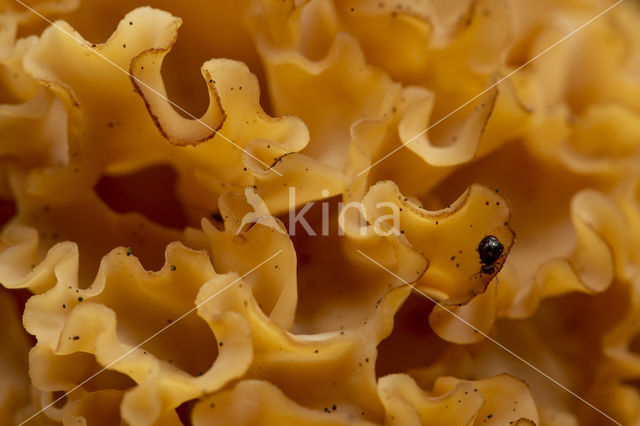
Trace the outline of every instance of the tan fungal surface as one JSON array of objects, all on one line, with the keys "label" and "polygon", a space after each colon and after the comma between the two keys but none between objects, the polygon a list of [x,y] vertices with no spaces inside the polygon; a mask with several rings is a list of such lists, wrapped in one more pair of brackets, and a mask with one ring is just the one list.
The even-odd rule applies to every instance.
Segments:
[{"label": "tan fungal surface", "polygon": [[[599,425],[611,421],[557,384],[561,384],[624,426],[640,424],[640,10],[637,2],[626,1],[512,75],[513,71],[613,4],[604,0],[394,0],[99,1],[95,0],[29,1],[0,1],[0,424],[75,425]],[[501,242],[503,251],[482,270],[479,242],[490,234]]]}]

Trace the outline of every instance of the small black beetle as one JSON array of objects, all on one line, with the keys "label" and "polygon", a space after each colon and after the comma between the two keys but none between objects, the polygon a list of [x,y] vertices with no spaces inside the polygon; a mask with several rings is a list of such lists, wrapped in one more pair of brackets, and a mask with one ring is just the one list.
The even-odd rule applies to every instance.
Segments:
[{"label": "small black beetle", "polygon": [[498,239],[498,238],[492,235],[488,235],[481,240],[477,248],[480,258],[482,264],[481,268],[481,272],[485,274],[492,274],[495,272],[496,262],[502,254],[504,247],[502,243]]}]

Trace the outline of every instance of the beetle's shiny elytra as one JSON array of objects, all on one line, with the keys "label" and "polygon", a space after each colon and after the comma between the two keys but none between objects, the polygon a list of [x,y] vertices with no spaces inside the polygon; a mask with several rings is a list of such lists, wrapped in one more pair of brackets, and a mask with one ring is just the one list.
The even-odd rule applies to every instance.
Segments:
[{"label": "beetle's shiny elytra", "polygon": [[481,272],[485,274],[494,274],[496,266],[495,264],[502,254],[504,249],[503,245],[498,238],[492,235],[488,235],[481,240],[477,248],[482,265],[481,268]]}]

